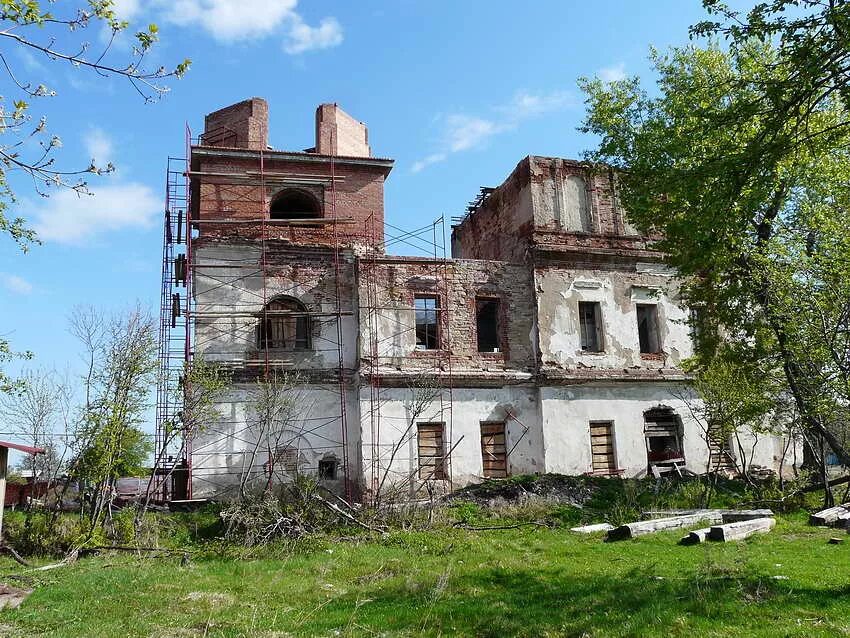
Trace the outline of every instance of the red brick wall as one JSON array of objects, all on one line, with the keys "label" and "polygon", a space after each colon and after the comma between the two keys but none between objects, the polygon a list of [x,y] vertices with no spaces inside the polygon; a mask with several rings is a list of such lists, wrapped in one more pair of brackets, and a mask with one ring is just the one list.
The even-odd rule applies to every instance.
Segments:
[{"label": "red brick wall", "polygon": [[[330,158],[323,158],[321,162],[277,158],[273,153],[263,154],[262,169],[266,179],[260,180],[260,153],[254,158],[235,158],[227,156],[201,156],[193,161],[193,170],[201,173],[195,177],[194,204],[195,218],[200,220],[200,236],[261,238],[261,227],[243,224],[219,225],[204,223],[213,220],[253,220],[268,219],[270,202],[278,192],[289,187],[301,188],[316,196],[322,203],[322,219],[339,219],[336,228],[337,238],[342,245],[357,243],[366,244],[375,243],[383,242],[384,209],[383,204],[384,181],[388,167],[347,163],[343,160],[334,161],[335,181],[332,189]],[[334,240],[334,225],[325,224],[307,225],[271,224],[266,225],[266,238],[283,239],[302,244],[332,244]],[[249,172],[253,177],[248,181],[212,174],[231,173],[244,175]],[[297,181],[305,178],[322,183],[299,185]],[[292,176],[292,181],[284,182],[287,175]]]}]

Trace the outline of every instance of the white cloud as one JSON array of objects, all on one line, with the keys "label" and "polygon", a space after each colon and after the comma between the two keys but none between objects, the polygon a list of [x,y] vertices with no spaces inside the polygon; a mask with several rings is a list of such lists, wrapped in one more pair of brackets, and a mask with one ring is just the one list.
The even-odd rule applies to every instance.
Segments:
[{"label": "white cloud", "polygon": [[7,273],[0,273],[0,282],[2,282],[3,287],[12,293],[26,295],[32,293],[33,287],[31,283],[19,276]]},{"label": "white cloud", "polygon": [[522,121],[573,106],[575,102],[571,94],[564,91],[536,94],[521,90],[507,103],[492,109],[498,116],[487,118],[462,114],[452,114],[439,118],[443,128],[438,150],[413,163],[411,170],[416,173],[431,165],[444,161],[452,154],[482,147],[491,138],[499,134],[517,127]]},{"label": "white cloud", "polygon": [[151,227],[159,217],[162,207],[161,199],[149,186],[134,182],[95,185],[92,195],[80,195],[69,189],[54,192],[50,197],[35,203],[23,203],[21,213],[26,218],[32,220],[32,225],[42,240],[68,244],[79,244],[92,237],[107,233],[131,229],[143,229]]},{"label": "white cloud", "polygon": [[623,62],[613,66],[605,67],[599,70],[597,74],[602,81],[608,83],[622,80],[626,78],[625,66]]},{"label": "white cloud", "polygon": [[232,42],[269,37],[281,33],[285,39],[283,50],[290,54],[299,54],[307,51],[335,47],[343,41],[343,29],[335,17],[326,17],[316,26],[308,25],[296,10],[298,0],[155,0],[155,5],[164,12],[163,16],[166,21],[181,26],[199,26],[214,38],[222,42]]},{"label": "white cloud", "polygon": [[168,3],[169,7],[165,13],[165,18],[172,23],[185,26],[194,24],[200,26],[215,38],[221,41],[233,41],[268,36],[278,28],[284,20],[292,15],[297,4],[296,0],[175,0]]},{"label": "white cloud", "polygon": [[113,0],[113,4],[112,7],[117,17],[122,20],[130,20],[136,17],[140,12],[141,4],[139,0]]},{"label": "white cloud", "polygon": [[299,15],[294,13],[284,49],[288,54],[297,54],[312,50],[331,48],[342,43],[343,39],[343,32],[340,23],[333,17],[323,19],[317,27],[312,27],[303,22]]},{"label": "white cloud", "polygon": [[85,147],[90,159],[94,159],[99,167],[104,166],[113,159],[113,146],[112,141],[106,132],[99,128],[95,127],[89,130],[83,140]]},{"label": "white cloud", "polygon": [[523,119],[540,115],[565,108],[576,104],[574,97],[568,91],[557,91],[546,94],[533,94],[526,91],[520,91],[515,96],[507,108],[512,116],[518,119]]}]

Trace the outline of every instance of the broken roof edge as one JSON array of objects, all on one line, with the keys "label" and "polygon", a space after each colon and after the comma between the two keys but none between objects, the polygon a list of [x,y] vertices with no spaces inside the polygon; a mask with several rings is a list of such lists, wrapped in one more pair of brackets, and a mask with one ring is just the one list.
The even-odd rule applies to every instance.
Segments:
[{"label": "broken roof edge", "polygon": [[261,153],[271,159],[276,159],[322,163],[332,161],[343,164],[372,166],[384,168],[385,174],[389,174],[395,163],[395,159],[385,158],[336,155],[328,155],[299,151],[287,151],[272,149],[259,150],[234,147],[213,146],[205,145],[191,145],[191,155],[212,156],[219,155],[229,157],[238,157],[256,159]]}]

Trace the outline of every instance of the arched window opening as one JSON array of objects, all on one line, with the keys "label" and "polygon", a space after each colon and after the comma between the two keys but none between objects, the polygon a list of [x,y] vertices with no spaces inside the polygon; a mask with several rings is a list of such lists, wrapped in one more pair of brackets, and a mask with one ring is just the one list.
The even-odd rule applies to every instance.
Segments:
[{"label": "arched window opening", "polygon": [[273,199],[270,209],[270,219],[304,219],[317,218],[321,217],[321,206],[319,201],[311,194],[305,191],[297,189],[288,189],[281,192]]},{"label": "arched window opening", "polygon": [[310,348],[311,321],[306,307],[296,300],[287,298],[279,298],[268,303],[260,318],[258,341],[259,348],[264,349],[293,350],[306,350]]}]

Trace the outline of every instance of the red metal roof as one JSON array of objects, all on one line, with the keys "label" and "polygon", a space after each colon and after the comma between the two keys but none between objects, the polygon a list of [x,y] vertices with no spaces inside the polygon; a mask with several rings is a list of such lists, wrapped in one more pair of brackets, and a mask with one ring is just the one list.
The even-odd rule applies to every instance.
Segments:
[{"label": "red metal roof", "polygon": [[0,441],[0,447],[12,449],[30,454],[45,454],[45,448],[39,448],[11,442]]}]

